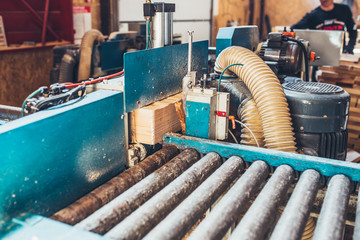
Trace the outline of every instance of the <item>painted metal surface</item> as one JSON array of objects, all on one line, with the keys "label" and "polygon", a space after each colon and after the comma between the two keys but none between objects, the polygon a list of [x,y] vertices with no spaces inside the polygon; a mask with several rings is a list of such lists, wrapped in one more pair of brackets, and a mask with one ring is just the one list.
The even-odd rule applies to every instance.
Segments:
[{"label": "painted metal surface", "polygon": [[[187,74],[188,44],[181,44],[159,48],[133,52],[124,54],[124,60],[125,78],[124,82],[125,102],[125,110],[127,113],[161,99],[179,92],[182,90],[182,78]],[[193,42],[193,53],[192,70],[202,73],[207,73],[208,65],[208,41]]]},{"label": "painted metal surface", "polygon": [[209,138],[210,128],[209,130],[210,124],[210,104],[206,103],[188,101],[187,100],[185,110],[186,108],[186,135],[191,136],[203,138]]},{"label": "painted metal surface", "polygon": [[81,99],[74,100],[60,106],[33,114],[0,126],[0,230],[4,229],[6,223],[13,217],[25,212],[47,216],[52,214],[116,175],[124,169],[126,164],[126,155],[124,133],[123,106],[123,93],[101,90],[90,94]]},{"label": "painted metal surface", "polygon": [[164,144],[173,144],[177,145],[181,148],[185,148],[187,147],[194,148],[203,153],[206,153],[214,151],[221,155],[222,157],[239,156],[245,161],[250,162],[257,160],[262,160],[275,167],[285,164],[290,165],[295,170],[300,171],[304,171],[308,169],[312,169],[316,170],[325,176],[333,176],[339,174],[345,175],[353,181],[360,181],[360,164],[336,160],[311,156],[285,152],[242,145],[229,143],[220,142],[192,137],[183,136],[178,134],[166,134],[164,137]]},{"label": "painted metal surface", "polygon": [[93,233],[74,228],[71,226],[41,216],[35,215],[27,215],[20,218],[13,219],[14,224],[16,226],[13,231],[9,231],[5,236],[1,236],[3,240],[11,239],[12,240],[21,240],[30,239],[34,240],[47,239],[59,239],[76,240],[80,239],[93,240],[105,240],[108,238]]},{"label": "painted metal surface", "polygon": [[218,56],[222,50],[223,50],[228,47],[233,46],[241,46],[249,49],[253,51],[256,49],[259,42],[259,34],[258,27],[254,25],[252,26],[246,26],[228,27],[220,28],[217,35],[216,40],[216,56]]}]

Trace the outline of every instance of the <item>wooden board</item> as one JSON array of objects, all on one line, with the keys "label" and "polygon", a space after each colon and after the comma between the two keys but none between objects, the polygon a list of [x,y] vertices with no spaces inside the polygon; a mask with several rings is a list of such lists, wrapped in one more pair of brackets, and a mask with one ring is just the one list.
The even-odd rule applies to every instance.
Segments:
[{"label": "wooden board", "polygon": [[177,132],[181,130],[180,122],[175,107],[175,103],[182,101],[182,94],[178,94],[165,99],[154,103],[136,110],[130,113],[130,133],[132,142],[153,145],[161,142],[164,134],[170,132]]}]

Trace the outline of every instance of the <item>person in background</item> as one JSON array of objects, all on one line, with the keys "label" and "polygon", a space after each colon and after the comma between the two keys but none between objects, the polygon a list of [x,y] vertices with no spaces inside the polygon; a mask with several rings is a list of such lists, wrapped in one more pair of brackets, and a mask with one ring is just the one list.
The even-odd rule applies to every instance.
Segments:
[{"label": "person in background", "polygon": [[345,53],[349,53],[353,54],[353,50],[356,42],[357,37],[357,33],[356,26],[352,17],[352,13],[349,7],[346,5],[334,3],[334,0],[320,0],[320,6],[316,8],[311,12],[306,14],[300,21],[291,27],[293,29],[308,29],[331,30],[338,30],[343,31],[347,30],[349,34],[349,40],[346,46],[344,43],[343,52]]}]

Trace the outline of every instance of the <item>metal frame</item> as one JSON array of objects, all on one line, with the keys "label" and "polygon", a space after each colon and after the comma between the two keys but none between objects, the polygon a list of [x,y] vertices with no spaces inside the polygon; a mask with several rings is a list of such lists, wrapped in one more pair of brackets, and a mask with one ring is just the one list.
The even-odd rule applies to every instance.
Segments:
[{"label": "metal frame", "polygon": [[174,144],[181,148],[194,148],[203,153],[216,152],[223,157],[240,156],[245,162],[252,162],[258,160],[262,160],[266,162],[271,166],[277,167],[285,164],[290,166],[297,171],[304,171],[308,169],[313,169],[318,171],[324,176],[328,176],[330,177],[338,174],[342,174],[348,177],[353,181],[360,181],[360,164],[324,158],[298,154],[279,151],[236,144],[221,142],[205,139],[185,136],[177,134],[166,134],[164,137],[164,144]]}]

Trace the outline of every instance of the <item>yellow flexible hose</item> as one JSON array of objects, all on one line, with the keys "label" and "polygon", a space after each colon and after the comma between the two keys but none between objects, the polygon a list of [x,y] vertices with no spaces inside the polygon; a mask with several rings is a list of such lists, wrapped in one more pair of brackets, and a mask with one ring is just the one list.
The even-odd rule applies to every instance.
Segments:
[{"label": "yellow flexible hose", "polygon": [[[260,147],[264,147],[264,141],[262,125],[260,116],[254,100],[251,98],[247,98],[241,103],[240,107],[240,111],[238,112],[238,116],[244,124],[246,124],[248,128],[252,131]],[[248,129],[244,128],[242,128],[241,133],[241,144],[253,146],[257,146],[256,142],[251,134]]]},{"label": "yellow flexible hose", "polygon": [[216,60],[215,66],[215,70],[220,72],[228,66],[235,63],[242,63],[244,66],[231,66],[228,70],[236,74],[245,84],[251,92],[261,119],[261,124],[263,129],[265,146],[267,148],[290,152],[296,152],[295,141],[288,105],[281,84],[276,76],[263,60],[254,53],[248,49],[236,46],[232,46],[227,48],[221,52]]}]

